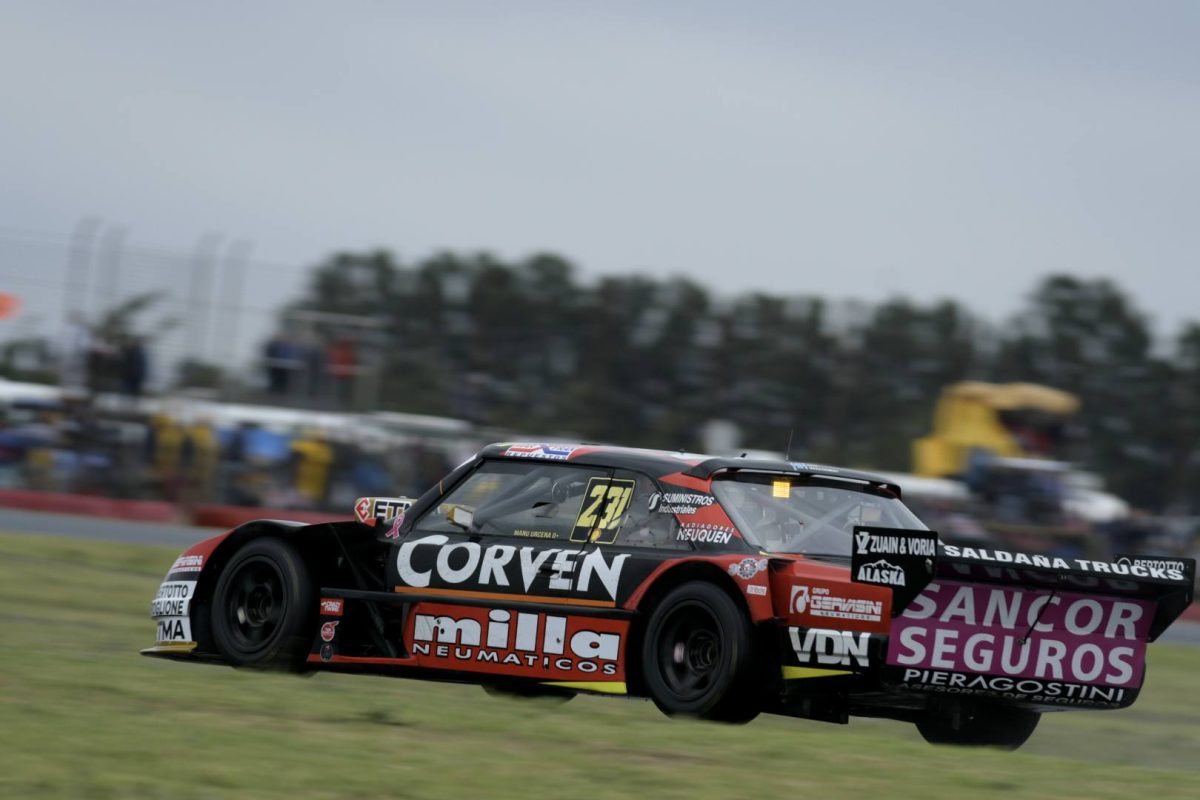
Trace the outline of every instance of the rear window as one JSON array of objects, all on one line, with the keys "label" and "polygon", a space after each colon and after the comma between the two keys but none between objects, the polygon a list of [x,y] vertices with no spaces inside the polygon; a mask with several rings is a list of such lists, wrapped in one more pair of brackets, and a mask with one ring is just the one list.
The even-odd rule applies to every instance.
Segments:
[{"label": "rear window", "polygon": [[713,492],[745,538],[752,544],[767,552],[839,556],[850,557],[854,527],[862,525],[923,530],[928,529],[900,500],[884,490],[874,489],[864,484],[821,478],[754,473],[736,473],[713,480]]}]

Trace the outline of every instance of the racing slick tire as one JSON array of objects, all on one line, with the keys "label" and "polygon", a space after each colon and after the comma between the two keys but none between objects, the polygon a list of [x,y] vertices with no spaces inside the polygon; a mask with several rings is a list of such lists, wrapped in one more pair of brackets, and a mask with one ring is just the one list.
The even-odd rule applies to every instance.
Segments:
[{"label": "racing slick tire", "polygon": [[748,722],[759,714],[760,708],[753,687],[755,660],[750,622],[732,598],[717,586],[703,581],[691,581],[674,588],[654,609],[647,624],[642,650],[642,674],[651,698],[662,712],[669,715],[694,715],[709,720],[736,723]]},{"label": "racing slick tire", "polygon": [[1015,750],[1025,743],[1036,729],[1041,716],[1039,712],[998,705],[981,705],[973,707],[964,707],[956,717],[942,714],[929,716],[916,722],[916,727],[926,741],[933,744],[981,747],[986,746]]},{"label": "racing slick tire", "polygon": [[310,632],[315,617],[316,598],[305,563],[294,547],[278,538],[260,538],[246,544],[237,550],[222,572],[214,590],[212,606],[212,630],[217,651],[234,666],[271,670],[300,671],[312,641]]}]

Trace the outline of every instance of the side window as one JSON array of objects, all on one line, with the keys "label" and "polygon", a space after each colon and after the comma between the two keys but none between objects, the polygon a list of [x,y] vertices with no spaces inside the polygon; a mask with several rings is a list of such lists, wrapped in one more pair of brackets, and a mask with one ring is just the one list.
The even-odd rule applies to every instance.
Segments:
[{"label": "side window", "polygon": [[590,510],[600,530],[606,531],[621,514],[597,487],[603,485],[605,494],[609,489],[610,471],[566,465],[511,461],[490,461],[485,463],[417,522],[415,528],[423,532],[464,533],[510,536],[533,539],[586,541],[578,537],[579,520]]},{"label": "side window", "polygon": [[679,525],[674,514],[659,513],[652,510],[651,498],[662,490],[651,478],[641,474],[619,470],[614,475],[614,480],[625,480],[633,489],[632,496],[615,536],[615,543],[620,546],[691,550],[690,542],[678,540]]}]

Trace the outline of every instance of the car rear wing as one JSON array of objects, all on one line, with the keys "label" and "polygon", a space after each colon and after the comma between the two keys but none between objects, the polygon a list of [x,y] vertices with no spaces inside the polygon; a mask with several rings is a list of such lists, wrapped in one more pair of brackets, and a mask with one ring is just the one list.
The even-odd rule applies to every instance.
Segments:
[{"label": "car rear wing", "polygon": [[897,616],[913,601],[936,576],[939,557],[939,539],[934,531],[861,526],[855,526],[853,535],[851,555],[851,577],[853,581],[892,588],[892,617]]},{"label": "car rear wing", "polygon": [[1196,567],[1196,559],[1148,557],[1117,555],[1112,562],[1019,553],[994,549],[941,545],[937,568],[937,578],[1093,594],[1121,596],[1149,600],[1156,604],[1156,612],[1149,631],[1149,641],[1155,641],[1193,602]]}]

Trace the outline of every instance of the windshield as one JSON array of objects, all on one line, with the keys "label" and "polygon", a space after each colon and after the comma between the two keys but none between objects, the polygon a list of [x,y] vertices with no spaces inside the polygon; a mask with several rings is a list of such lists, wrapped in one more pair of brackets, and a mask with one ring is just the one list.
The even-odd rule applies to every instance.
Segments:
[{"label": "windshield", "polygon": [[767,552],[850,557],[854,527],[863,525],[881,527],[928,530],[926,526],[898,499],[889,492],[838,480],[796,476],[738,473],[713,480],[713,492],[747,541]]}]

